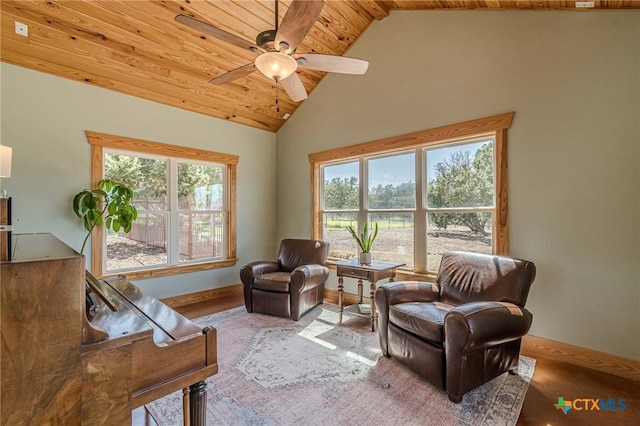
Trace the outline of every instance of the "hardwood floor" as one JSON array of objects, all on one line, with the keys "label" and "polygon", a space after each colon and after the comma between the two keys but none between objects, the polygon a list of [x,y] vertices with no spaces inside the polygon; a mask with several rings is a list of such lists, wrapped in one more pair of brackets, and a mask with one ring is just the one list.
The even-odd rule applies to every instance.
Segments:
[{"label": "hardwood floor", "polygon": [[[553,426],[574,425],[578,426],[605,425],[610,426],[619,425],[624,426],[637,424],[640,411],[640,382],[551,359],[538,352],[532,354],[523,349],[522,354],[536,359],[536,366],[533,378],[527,393],[517,425],[524,426],[542,425]],[[218,301],[214,304],[205,302],[186,306],[175,309],[190,319],[239,306],[236,299]],[[593,401],[584,402],[580,401],[575,409],[571,409],[565,414],[554,406],[561,396],[566,402],[579,399],[596,400],[615,400],[617,408],[622,408],[618,401],[624,399],[625,410],[595,410]],[[141,408],[134,412],[134,426],[156,426],[155,421]],[[589,408],[577,410],[584,407]]]},{"label": "hardwood floor", "polygon": [[[552,360],[537,356],[535,372],[526,396],[517,425],[574,425],[578,426],[621,425],[631,425],[638,424],[638,417],[640,413],[640,383],[636,381],[578,366],[569,363]],[[572,401],[577,399],[624,400],[627,409],[618,411],[606,410],[583,410],[571,409],[565,414],[554,407],[558,402],[558,397],[563,397],[565,401]],[[578,408],[588,407],[593,408],[592,401],[587,404],[580,402]],[[522,355],[528,355],[523,350]]]}]

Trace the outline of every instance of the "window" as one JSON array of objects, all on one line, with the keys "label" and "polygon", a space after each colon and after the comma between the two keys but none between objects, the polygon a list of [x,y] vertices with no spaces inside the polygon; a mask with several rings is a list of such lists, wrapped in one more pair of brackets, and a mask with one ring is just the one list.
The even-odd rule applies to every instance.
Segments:
[{"label": "window", "polygon": [[93,151],[93,176],[94,186],[101,178],[109,178],[123,183],[135,191],[133,203],[138,211],[138,217],[129,233],[98,230],[92,237],[92,269],[97,276],[126,274],[129,279],[163,276],[177,273],[231,266],[235,264],[235,186],[235,168],[239,158],[235,156],[113,136],[86,132]]},{"label": "window", "polygon": [[426,195],[425,199],[427,252],[426,263],[427,272],[437,273],[442,255],[448,250],[459,250],[492,253],[493,249],[492,229],[495,206],[494,157],[493,152],[494,140],[491,137],[477,141],[465,141],[459,144],[423,149],[426,166],[426,177],[423,181]]},{"label": "window", "polygon": [[357,245],[343,226],[350,225],[360,228],[367,222],[379,224],[379,234],[372,250],[372,258],[379,260],[406,263],[404,270],[422,274],[437,274],[442,255],[447,251],[456,249],[480,252],[507,254],[506,202],[506,130],[510,125],[514,113],[502,115],[333,150],[310,155],[314,188],[314,238],[324,239],[330,242],[330,258],[349,258],[357,256]]}]

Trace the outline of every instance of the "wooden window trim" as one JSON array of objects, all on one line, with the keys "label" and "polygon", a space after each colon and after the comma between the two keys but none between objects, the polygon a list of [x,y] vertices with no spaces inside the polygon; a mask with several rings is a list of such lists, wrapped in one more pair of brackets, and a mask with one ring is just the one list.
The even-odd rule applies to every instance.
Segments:
[{"label": "wooden window trim", "polygon": [[[95,188],[103,176],[103,164],[104,148],[148,154],[154,154],[170,157],[225,164],[228,169],[228,179],[229,185],[227,225],[228,232],[227,253],[227,258],[222,260],[190,263],[183,265],[173,265],[165,267],[153,268],[125,272],[127,279],[145,279],[234,266],[237,261],[236,191],[237,181],[237,164],[240,158],[235,155],[219,153],[197,149],[125,137],[85,131],[87,139],[91,147],[92,164],[91,181],[91,187]],[[102,240],[104,231],[103,227],[97,227],[93,229],[91,246],[92,250],[91,268],[94,275],[100,278],[107,278],[123,274],[103,274],[102,266],[103,250]]]},{"label": "wooden window trim", "polygon": [[[508,255],[509,250],[508,239],[508,187],[507,164],[507,130],[510,128],[515,112],[509,112],[501,114],[444,126],[357,144],[316,153],[308,154],[311,170],[312,218],[312,238],[318,239],[322,238],[322,223],[320,207],[321,177],[320,168],[323,164],[359,158],[363,156],[368,156],[398,152],[411,148],[422,147],[479,137],[490,136],[495,139],[494,158],[495,165],[496,195],[495,217],[494,221],[495,233],[493,252],[497,254]],[[414,274],[424,276],[425,273],[412,273],[408,275]]]}]

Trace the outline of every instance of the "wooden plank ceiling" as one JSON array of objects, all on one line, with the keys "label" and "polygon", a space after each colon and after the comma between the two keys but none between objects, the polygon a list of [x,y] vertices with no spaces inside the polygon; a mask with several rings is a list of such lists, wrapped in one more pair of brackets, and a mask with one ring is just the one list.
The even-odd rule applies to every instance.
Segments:
[{"label": "wooden plank ceiling", "polygon": [[[276,132],[283,123],[285,114],[293,114],[299,104],[290,100],[279,86],[279,113],[275,107],[276,84],[257,72],[223,85],[210,85],[209,80],[226,72],[254,61],[257,54],[223,42],[175,22],[174,17],[180,13],[192,16],[252,42],[260,32],[274,28],[274,0],[175,0],[153,1],[132,0],[82,1],[57,0],[39,1],[13,1],[1,0],[1,61],[13,64],[257,128]],[[559,9],[576,10],[574,1],[552,0],[418,1],[326,0],[321,15],[298,48],[298,52],[343,55],[373,21],[386,18],[391,10],[446,9],[450,10],[477,9],[484,10],[507,9]],[[595,9],[640,9],[640,0],[595,0]],[[309,95],[326,73],[299,69],[298,73]],[[14,30],[15,20],[28,25],[28,37],[17,35]],[[279,4],[279,22],[286,12],[292,0],[282,0]]]}]

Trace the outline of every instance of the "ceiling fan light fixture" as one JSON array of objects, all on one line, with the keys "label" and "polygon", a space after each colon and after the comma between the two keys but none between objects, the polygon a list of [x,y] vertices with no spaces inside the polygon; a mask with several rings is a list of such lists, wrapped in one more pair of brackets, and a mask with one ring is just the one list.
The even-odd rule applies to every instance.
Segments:
[{"label": "ceiling fan light fixture", "polygon": [[278,52],[268,52],[257,57],[255,61],[255,65],[262,74],[271,79],[277,81],[285,79],[296,71],[298,64],[294,58],[288,55]]}]

